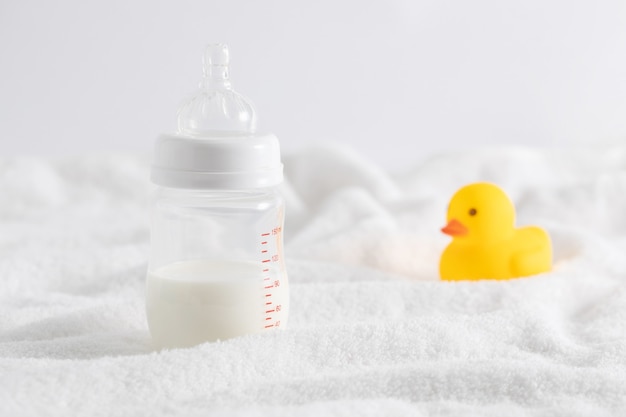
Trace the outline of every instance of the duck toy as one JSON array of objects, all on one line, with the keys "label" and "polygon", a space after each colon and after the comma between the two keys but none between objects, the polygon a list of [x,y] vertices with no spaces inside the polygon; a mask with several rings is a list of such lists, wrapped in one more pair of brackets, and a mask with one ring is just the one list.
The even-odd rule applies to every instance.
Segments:
[{"label": "duck toy", "polygon": [[533,226],[515,228],[515,209],[511,200],[502,189],[491,183],[481,182],[467,185],[458,190],[451,199],[447,213],[447,225],[440,230],[444,233],[451,236],[452,240],[442,253],[439,266],[440,278],[448,281],[489,279],[502,280],[528,276],[550,271],[552,262],[552,246],[548,233],[541,228]]}]

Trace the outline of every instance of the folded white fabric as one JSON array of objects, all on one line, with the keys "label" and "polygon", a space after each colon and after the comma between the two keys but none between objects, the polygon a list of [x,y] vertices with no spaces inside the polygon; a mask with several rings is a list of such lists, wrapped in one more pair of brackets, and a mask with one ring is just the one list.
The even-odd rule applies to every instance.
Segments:
[{"label": "folded white fabric", "polygon": [[[404,416],[409,415],[545,416],[622,415],[626,414],[626,154],[626,147],[577,150],[487,149],[439,156],[416,166],[409,172],[391,175],[348,149],[331,144],[285,158],[287,211],[286,249],[291,290],[291,310],[288,330],[205,344],[193,348],[157,352],[152,349],[144,312],[144,284],[149,232],[148,159],[124,155],[56,158],[15,158],[0,160],[0,416],[132,415]],[[518,224],[540,224],[551,233],[555,251],[555,269],[548,274],[512,281],[440,282],[437,275],[438,257],[448,239],[438,231],[444,225],[447,202],[458,187],[479,180],[495,181],[510,194],[518,210]]]}]

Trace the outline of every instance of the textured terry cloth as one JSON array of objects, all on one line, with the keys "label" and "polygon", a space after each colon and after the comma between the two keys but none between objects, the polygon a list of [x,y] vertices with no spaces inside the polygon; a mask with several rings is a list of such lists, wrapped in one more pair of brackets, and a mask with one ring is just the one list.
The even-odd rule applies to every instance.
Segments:
[{"label": "textured terry cloth", "polygon": [[[285,157],[287,215],[285,243],[291,292],[289,329],[166,351],[153,350],[145,317],[144,288],[149,236],[149,166],[147,158],[123,155],[52,158],[16,158],[0,160],[0,416],[293,416],[585,416],[626,415],[626,147],[575,150],[487,149],[438,156],[394,176],[350,150],[332,145]],[[494,181],[507,191],[518,208],[518,225],[537,224],[547,229],[554,243],[554,271],[534,277],[508,281],[440,282],[437,273],[438,257],[449,239],[439,232],[450,196],[464,184],[480,180]]]}]

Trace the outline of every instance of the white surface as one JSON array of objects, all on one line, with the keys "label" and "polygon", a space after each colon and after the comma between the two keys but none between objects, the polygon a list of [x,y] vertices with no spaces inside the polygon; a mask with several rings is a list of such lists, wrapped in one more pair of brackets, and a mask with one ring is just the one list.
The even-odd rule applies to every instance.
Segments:
[{"label": "white surface", "polygon": [[[129,157],[85,157],[69,159],[7,158],[0,162],[0,370],[0,414],[14,416],[106,415],[343,416],[469,415],[492,416],[617,416],[626,415],[626,220],[626,147],[551,152],[529,149],[485,150],[442,156],[415,167],[405,175],[393,177],[355,154],[338,148],[313,149],[286,159],[287,195],[286,252],[291,294],[290,329],[157,354],[151,348],[144,307],[144,287],[148,241],[148,161]],[[550,232],[555,248],[555,271],[541,276],[504,282],[441,282],[437,280],[438,256],[448,240],[440,231],[450,196],[460,185],[477,180],[495,181],[508,191],[518,209],[518,225],[537,223]]]},{"label": "white surface", "polygon": [[417,1],[393,0],[382,2],[336,1],[178,1],[174,2],[128,1],[6,1],[0,3],[0,154],[47,153],[79,153],[102,150],[150,151],[156,135],[176,129],[176,108],[183,99],[194,92],[201,73],[201,58],[205,42],[227,42],[231,48],[233,86],[256,103],[260,130],[276,133],[286,153],[320,140],[342,141],[393,170],[408,168],[438,150],[472,149],[482,144],[568,145],[622,140],[626,135],[626,5],[622,0],[596,2],[573,0],[503,2],[496,0]]}]

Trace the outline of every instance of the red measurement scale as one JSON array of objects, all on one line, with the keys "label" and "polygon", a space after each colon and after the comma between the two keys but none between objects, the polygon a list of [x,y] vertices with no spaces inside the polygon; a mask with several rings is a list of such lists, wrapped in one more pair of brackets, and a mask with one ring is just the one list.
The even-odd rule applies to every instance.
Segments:
[{"label": "red measurement scale", "polygon": [[277,314],[281,311],[282,306],[275,296],[277,290],[281,283],[276,274],[272,274],[272,264],[279,261],[279,257],[277,245],[274,243],[278,241],[278,235],[282,232],[281,227],[276,227],[270,232],[262,233],[260,245],[261,249],[261,258],[263,278],[264,312],[264,328],[268,329],[280,326],[280,320],[277,320]]}]

